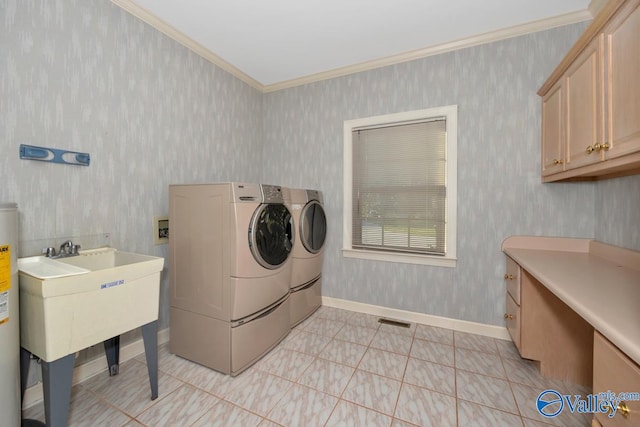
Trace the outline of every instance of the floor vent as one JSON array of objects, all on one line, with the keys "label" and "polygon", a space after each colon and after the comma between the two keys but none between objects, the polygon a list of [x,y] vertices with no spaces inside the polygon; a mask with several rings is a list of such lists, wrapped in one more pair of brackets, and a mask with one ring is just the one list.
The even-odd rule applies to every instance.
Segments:
[{"label": "floor vent", "polygon": [[379,318],[378,321],[379,323],[389,325],[405,328],[410,328],[410,323],[395,320],[384,318]]}]

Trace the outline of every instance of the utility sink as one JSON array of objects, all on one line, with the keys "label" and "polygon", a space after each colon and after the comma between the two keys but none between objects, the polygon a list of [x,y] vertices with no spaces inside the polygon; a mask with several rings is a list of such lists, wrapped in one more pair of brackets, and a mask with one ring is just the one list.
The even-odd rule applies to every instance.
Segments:
[{"label": "utility sink", "polygon": [[77,256],[55,259],[40,257],[20,258],[18,262],[20,281],[20,302],[21,346],[47,363],[109,339],[158,319],[160,276],[164,262],[163,258],[124,252],[111,248],[101,248],[83,251]]}]

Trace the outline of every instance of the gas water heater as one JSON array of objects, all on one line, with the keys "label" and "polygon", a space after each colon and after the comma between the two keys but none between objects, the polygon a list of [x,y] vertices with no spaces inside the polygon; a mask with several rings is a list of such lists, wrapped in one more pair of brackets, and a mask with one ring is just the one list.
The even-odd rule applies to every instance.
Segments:
[{"label": "gas water heater", "polygon": [[20,427],[21,421],[20,375],[19,356],[19,299],[17,253],[18,228],[17,205],[13,203],[6,203],[0,202],[0,417],[2,417],[2,425],[9,427]]}]

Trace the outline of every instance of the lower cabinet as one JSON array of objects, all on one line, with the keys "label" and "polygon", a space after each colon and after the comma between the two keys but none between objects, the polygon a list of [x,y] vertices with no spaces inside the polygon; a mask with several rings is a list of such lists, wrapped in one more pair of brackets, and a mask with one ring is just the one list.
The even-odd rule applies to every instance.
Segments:
[{"label": "lower cabinet", "polygon": [[[594,394],[611,391],[617,395],[621,393],[640,393],[640,368],[622,352],[599,333],[595,331],[594,342],[593,389]],[[602,413],[596,413],[595,418],[602,427],[618,426],[625,427],[640,426],[640,401],[633,399],[623,399],[617,406],[615,415],[611,417]]]},{"label": "lower cabinet", "polygon": [[[580,384],[591,387],[593,372],[593,327],[526,271],[518,266],[518,285],[519,305],[513,295],[515,286],[509,282],[509,272],[505,277],[507,283],[505,323],[514,343],[523,358],[538,361],[541,374],[547,377]],[[513,271],[512,260],[507,258],[507,270]]]},{"label": "lower cabinet", "polygon": [[[591,240],[583,239],[519,236],[512,236],[504,240],[502,248],[506,256],[505,283],[506,304],[505,325],[522,357],[536,363],[542,376],[584,385],[590,393],[581,412],[591,412],[592,427],[640,427],[640,360],[636,357],[640,348],[640,330],[637,326],[640,276],[640,251],[634,251]],[[618,296],[613,304],[603,300],[605,294]],[[640,0],[636,1],[640,11]]]},{"label": "lower cabinet", "polygon": [[520,350],[520,300],[521,288],[520,281],[521,271],[520,267],[514,260],[507,256],[506,259],[506,272],[504,275],[506,290],[506,311],[504,315],[506,326],[516,347]]}]

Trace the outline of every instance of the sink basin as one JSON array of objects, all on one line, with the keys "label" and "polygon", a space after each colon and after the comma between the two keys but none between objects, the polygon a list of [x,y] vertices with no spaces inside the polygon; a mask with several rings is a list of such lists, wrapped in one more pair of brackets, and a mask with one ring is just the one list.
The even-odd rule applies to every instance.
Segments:
[{"label": "sink basin", "polygon": [[89,272],[89,270],[71,265],[60,263],[55,260],[40,256],[33,256],[35,257],[22,258],[18,259],[18,266],[19,270],[37,278],[44,279],[49,279],[74,275],[79,274],[84,274]]},{"label": "sink basin", "polygon": [[56,259],[40,257],[21,258],[18,262],[20,281],[20,300],[21,346],[45,361],[50,362],[158,319],[160,275],[164,262],[163,258],[124,252],[111,248],[81,251],[79,256]]}]

